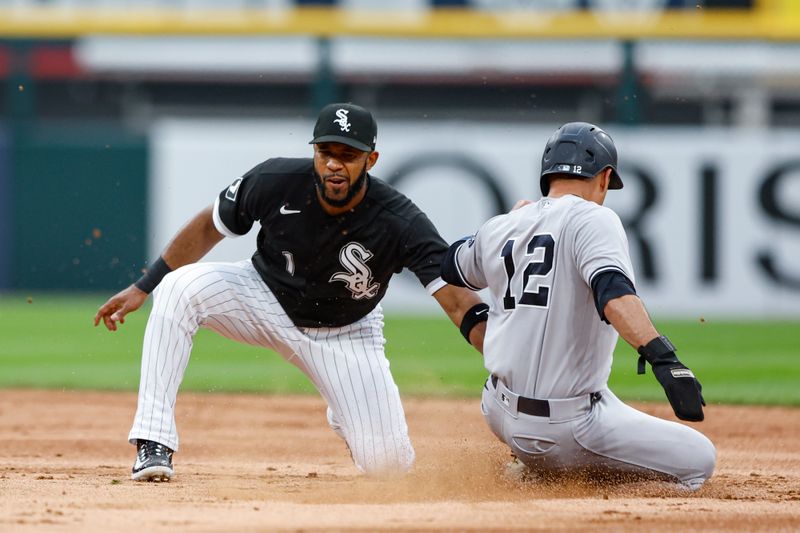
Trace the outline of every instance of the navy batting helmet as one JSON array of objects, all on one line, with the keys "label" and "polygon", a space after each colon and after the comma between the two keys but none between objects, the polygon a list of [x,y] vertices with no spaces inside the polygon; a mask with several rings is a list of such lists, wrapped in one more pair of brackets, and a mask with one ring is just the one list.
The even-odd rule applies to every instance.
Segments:
[{"label": "navy batting helmet", "polygon": [[546,145],[542,158],[540,182],[540,187],[543,195],[547,195],[550,187],[548,176],[554,174],[570,174],[590,179],[603,170],[610,167],[612,172],[608,189],[621,189],[623,184],[616,168],[617,164],[617,152],[613,141],[607,133],[593,124],[582,122],[573,122],[562,125],[551,137]]}]

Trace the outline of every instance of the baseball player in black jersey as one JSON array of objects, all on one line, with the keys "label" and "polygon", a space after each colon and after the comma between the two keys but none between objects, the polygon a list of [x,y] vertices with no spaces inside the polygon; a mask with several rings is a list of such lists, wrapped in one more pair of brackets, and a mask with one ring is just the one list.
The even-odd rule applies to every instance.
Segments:
[{"label": "baseball player in black jersey", "polygon": [[[369,110],[350,104],[330,104],[320,112],[313,134],[314,159],[268,159],[223,189],[212,206],[201,211],[181,229],[142,278],[107,301],[96,313],[95,326],[101,321],[114,332],[127,314],[139,308],[152,290],[155,298],[145,333],[138,406],[128,441],[137,445],[137,457],[132,472],[133,480],[168,480],[173,476],[172,455],[179,447],[174,411],[178,389],[189,359],[193,335],[203,326],[234,340],[275,350],[309,377],[326,400],[328,424],[346,441],[356,467],[364,473],[401,472],[410,469],[414,456],[399,395],[384,352],[383,317],[380,303],[392,274],[408,267],[477,349],[482,350],[486,305],[471,291],[446,284],[440,277],[440,262],[448,247],[427,217],[405,196],[368,173],[380,156],[375,149],[377,126]],[[197,263],[220,239],[245,235],[257,221],[261,225],[253,258],[233,263]]]}]

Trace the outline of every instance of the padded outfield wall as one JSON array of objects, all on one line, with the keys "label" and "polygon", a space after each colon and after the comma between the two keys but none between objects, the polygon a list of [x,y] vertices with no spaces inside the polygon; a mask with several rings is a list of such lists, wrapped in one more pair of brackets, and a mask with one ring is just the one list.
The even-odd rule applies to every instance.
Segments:
[{"label": "padded outfield wall", "polygon": [[9,285],[9,265],[11,258],[11,235],[10,228],[11,222],[10,199],[9,195],[10,189],[9,156],[9,150],[8,139],[4,128],[0,127],[0,289]]},{"label": "padded outfield wall", "polygon": [[146,145],[143,138],[112,127],[98,127],[86,124],[72,124],[64,127],[42,127],[18,134],[12,143],[0,148],[0,238],[0,275],[0,288],[29,291],[44,290],[109,290],[127,285],[139,276],[146,256],[146,212],[147,160]]},{"label": "padded outfield wall", "polygon": [[[800,133],[793,131],[735,131],[718,129],[608,128],[621,152],[620,170],[627,188],[610,194],[607,203],[618,211],[627,228],[639,288],[651,310],[663,316],[800,317],[800,213],[797,208],[800,203]],[[378,148],[382,154],[373,174],[397,185],[430,215],[448,241],[475,231],[484,220],[509,208],[519,198],[537,199],[540,149],[555,127],[476,122],[432,122],[380,121]],[[153,258],[183,222],[197,210],[212,203],[219,191],[262,160],[274,156],[307,156],[312,152],[306,141],[313,125],[307,121],[219,121],[174,119],[160,121],[151,132],[149,256]],[[386,309],[418,311],[436,307],[411,275],[394,280],[386,301]],[[246,237],[225,241],[209,255],[208,260],[235,260],[248,257],[254,252],[256,228]]]}]

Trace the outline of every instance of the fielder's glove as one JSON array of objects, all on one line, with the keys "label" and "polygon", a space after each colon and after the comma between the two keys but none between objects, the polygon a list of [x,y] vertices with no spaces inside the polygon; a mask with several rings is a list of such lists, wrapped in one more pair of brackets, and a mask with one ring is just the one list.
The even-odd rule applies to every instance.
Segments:
[{"label": "fielder's glove", "polygon": [[645,374],[645,360],[650,363],[656,378],[664,389],[667,397],[677,417],[682,420],[691,421],[702,421],[704,417],[702,406],[706,405],[702,393],[702,386],[690,369],[681,363],[675,354],[675,348],[666,337],[660,336],[651,341],[646,345],[639,347],[638,374]]}]

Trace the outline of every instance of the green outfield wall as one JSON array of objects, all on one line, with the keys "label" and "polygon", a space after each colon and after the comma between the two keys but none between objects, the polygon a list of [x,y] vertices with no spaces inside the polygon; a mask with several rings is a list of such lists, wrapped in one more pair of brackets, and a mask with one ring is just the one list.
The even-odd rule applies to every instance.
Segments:
[{"label": "green outfield wall", "polygon": [[34,131],[18,132],[10,149],[9,179],[7,184],[11,240],[8,280],[9,288],[30,290],[41,289],[75,290],[119,288],[137,278],[145,260],[146,237],[147,150],[144,138],[109,127],[88,126],[82,123],[57,127],[37,127]]}]

